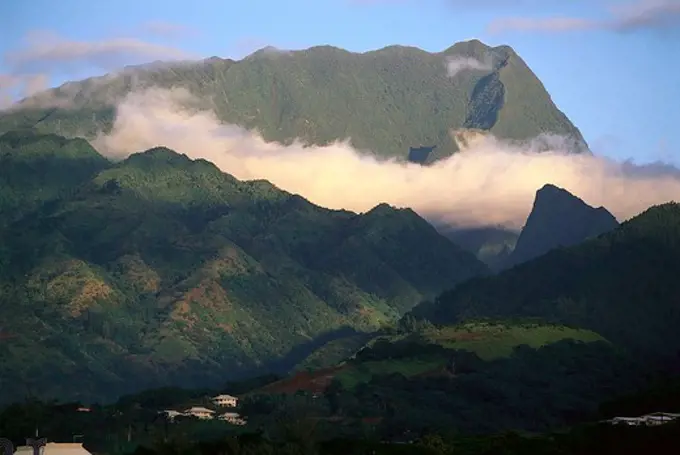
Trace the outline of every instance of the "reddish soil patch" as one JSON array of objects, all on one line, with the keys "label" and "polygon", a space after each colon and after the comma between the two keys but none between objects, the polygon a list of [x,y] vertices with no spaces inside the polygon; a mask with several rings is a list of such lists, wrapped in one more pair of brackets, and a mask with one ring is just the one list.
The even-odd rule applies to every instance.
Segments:
[{"label": "reddish soil patch", "polygon": [[339,366],[322,369],[311,372],[299,372],[292,376],[268,385],[260,389],[258,393],[277,394],[281,394],[294,393],[298,391],[304,391],[312,393],[323,393],[326,388],[332,381],[336,374],[346,366]]}]

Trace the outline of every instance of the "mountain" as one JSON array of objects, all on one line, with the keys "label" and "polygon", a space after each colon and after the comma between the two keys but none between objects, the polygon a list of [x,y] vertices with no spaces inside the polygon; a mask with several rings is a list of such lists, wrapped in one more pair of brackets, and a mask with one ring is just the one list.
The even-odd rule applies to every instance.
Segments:
[{"label": "mountain", "polygon": [[16,219],[28,211],[51,199],[58,198],[64,193],[86,181],[108,166],[108,161],[94,150],[84,138],[68,139],[52,134],[38,134],[30,129],[26,131],[12,131],[0,136],[0,214],[0,225]]},{"label": "mountain", "polygon": [[537,191],[532,210],[512,252],[509,257],[506,266],[512,266],[532,259],[542,255],[555,248],[573,246],[591,237],[595,237],[616,228],[619,224],[615,217],[603,207],[593,208],[580,199],[562,188],[547,184]]},{"label": "mountain", "polygon": [[[3,136],[0,152],[17,160],[47,155],[57,167],[44,195],[23,194],[34,205],[0,230],[0,317],[1,401],[31,393],[44,397],[100,399],[151,386],[213,384],[262,370],[287,370],[329,340],[376,328],[395,319],[417,304],[472,276],[487,273],[487,268],[473,256],[438,234],[435,229],[409,209],[397,209],[383,204],[364,214],[324,209],[262,181],[239,181],[205,160],[193,160],[165,148],[154,148],[114,164],[96,157],[86,145],[27,130]],[[41,178],[42,169],[33,165],[14,168],[23,172],[8,183],[4,176],[1,188],[12,195]],[[66,185],[69,175],[58,175],[68,169],[86,169]],[[17,203],[6,209],[12,214]]]},{"label": "mountain", "polygon": [[675,270],[680,269],[680,205],[675,202],[653,207],[609,232],[575,246],[553,250],[542,256],[491,277],[474,278],[441,295],[431,304],[423,304],[412,311],[412,316],[427,319],[438,324],[448,324],[476,318],[533,318],[591,330],[632,354],[650,360],[658,360],[668,366],[676,364],[680,350],[680,332],[676,329],[680,321],[680,308],[677,301],[680,289]]},{"label": "mountain", "polygon": [[[428,161],[450,155],[459,148],[449,131],[461,129],[486,130],[501,138],[525,141],[545,133],[571,137],[587,149],[579,131],[555,105],[543,85],[520,57],[508,46],[490,47],[476,40],[458,43],[441,52],[429,53],[413,47],[391,46],[371,52],[355,53],[329,46],[319,46],[299,51],[261,50],[239,61],[214,57],[200,62],[153,64],[127,68],[120,73],[68,83],[25,100],[0,116],[0,132],[21,127],[35,127],[41,131],[91,138],[99,130],[108,130],[112,124],[117,103],[134,89],[184,87],[197,97],[200,106],[213,109],[221,121],[260,131],[266,140],[287,143],[298,137],[305,143],[321,145],[350,137],[354,146],[381,156],[406,158],[410,147],[436,146]],[[459,69],[455,74],[447,72],[447,66]],[[470,62],[475,62],[476,69],[469,69]]]}]

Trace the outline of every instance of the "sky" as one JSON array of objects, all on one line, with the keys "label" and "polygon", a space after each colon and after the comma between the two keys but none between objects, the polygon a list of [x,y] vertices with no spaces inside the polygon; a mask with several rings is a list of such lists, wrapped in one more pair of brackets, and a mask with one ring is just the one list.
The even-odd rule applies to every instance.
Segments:
[{"label": "sky", "polygon": [[288,50],[328,44],[354,51],[365,51],[395,44],[416,46],[429,51],[440,51],[459,41],[476,38],[490,45],[506,44],[513,47],[542,81],[556,103],[580,129],[596,154],[637,163],[663,161],[680,165],[680,57],[680,0],[294,0],[250,0],[246,3],[227,0],[194,0],[188,3],[175,0],[119,0],[115,2],[93,2],[89,0],[23,1],[0,2],[0,96],[14,97],[73,80],[117,70],[123,66],[158,60],[204,58],[212,56],[240,58],[266,45]]}]

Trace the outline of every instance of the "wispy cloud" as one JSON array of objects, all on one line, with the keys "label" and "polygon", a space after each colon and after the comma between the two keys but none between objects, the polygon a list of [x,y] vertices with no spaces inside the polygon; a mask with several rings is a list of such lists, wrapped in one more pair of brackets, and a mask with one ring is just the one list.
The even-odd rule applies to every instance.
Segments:
[{"label": "wispy cloud", "polygon": [[638,0],[637,2],[626,5],[620,5],[613,9],[616,19],[609,25],[614,29],[624,31],[648,28],[673,27],[680,26],[680,0]]},{"label": "wispy cloud", "polygon": [[25,45],[19,49],[8,53],[4,60],[5,66],[12,68],[17,73],[24,73],[47,72],[72,67],[80,67],[85,66],[110,71],[126,65],[138,64],[156,60],[179,60],[192,58],[190,54],[174,47],[148,42],[135,38],[116,38],[105,40],[88,42],[67,39],[51,33],[37,32],[28,36]]},{"label": "wispy cloud", "polygon": [[16,99],[30,96],[39,91],[46,89],[52,75],[57,74],[81,77],[84,71],[97,74],[116,71],[128,65],[135,65],[155,61],[176,61],[194,59],[193,55],[174,47],[129,37],[122,37],[89,42],[73,40],[48,32],[33,32],[26,36],[22,46],[5,54],[2,63],[5,72],[0,75],[0,102],[4,108]]},{"label": "wispy cloud", "polygon": [[636,0],[622,4],[613,5],[608,8],[606,16],[602,19],[593,19],[578,17],[556,16],[536,18],[522,17],[514,17],[498,19],[489,24],[488,29],[489,33],[499,33],[507,31],[563,32],[591,30],[606,30],[618,32],[628,32],[642,30],[675,28],[680,26],[680,0]]},{"label": "wispy cloud", "polygon": [[44,74],[21,74],[17,75],[0,73],[0,109],[3,109],[13,104],[17,94],[23,97],[28,97],[33,95],[48,88],[49,80],[48,76]]}]

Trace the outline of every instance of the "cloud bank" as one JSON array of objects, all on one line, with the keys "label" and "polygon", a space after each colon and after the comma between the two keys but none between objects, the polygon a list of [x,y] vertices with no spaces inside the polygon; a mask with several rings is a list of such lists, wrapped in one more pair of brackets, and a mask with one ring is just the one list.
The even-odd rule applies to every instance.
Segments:
[{"label": "cloud bank", "polygon": [[129,95],[118,107],[114,127],[110,133],[97,137],[93,144],[103,154],[116,159],[157,146],[163,145],[194,158],[205,158],[239,179],[267,179],[282,189],[299,194],[320,206],[364,212],[382,201],[400,207],[410,207],[432,222],[461,227],[490,226],[501,225],[519,230],[530,211],[536,190],[548,182],[567,189],[594,206],[604,205],[620,219],[628,219],[654,204],[680,198],[680,174],[676,168],[665,166],[638,167],[630,163],[620,163],[588,155],[570,155],[563,149],[569,141],[547,141],[556,147],[552,152],[537,153],[535,142],[511,145],[490,137],[476,141],[460,153],[427,167],[392,160],[382,161],[353,149],[346,140],[324,147],[306,147],[297,142],[289,146],[265,142],[258,134],[233,125],[222,124],[212,112],[181,107],[194,101],[187,91],[179,89],[171,91],[153,89]]}]

